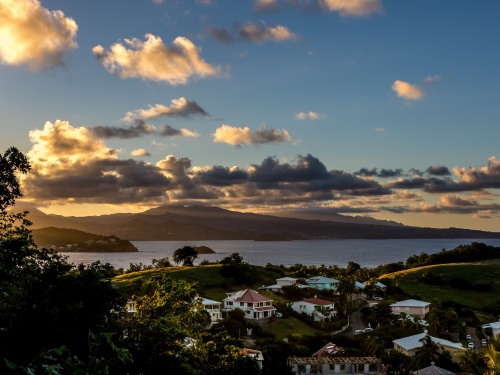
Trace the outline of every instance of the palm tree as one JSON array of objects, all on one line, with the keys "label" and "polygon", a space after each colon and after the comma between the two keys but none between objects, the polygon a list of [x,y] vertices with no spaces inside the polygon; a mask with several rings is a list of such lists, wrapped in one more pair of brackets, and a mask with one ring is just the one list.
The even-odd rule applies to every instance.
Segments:
[{"label": "palm tree", "polygon": [[500,336],[496,335],[491,338],[485,352],[485,356],[487,360],[488,366],[490,370],[490,374],[500,375]]},{"label": "palm tree", "polygon": [[414,358],[414,364],[417,369],[429,366],[431,362],[435,362],[438,358],[439,354],[439,349],[437,344],[433,341],[431,336],[427,335],[421,339],[422,345],[418,350],[417,348],[416,354]]},{"label": "palm tree", "polygon": [[460,365],[462,369],[466,372],[470,374],[477,375],[483,375],[489,373],[488,360],[484,354],[480,351],[474,350],[465,350],[460,356]]}]

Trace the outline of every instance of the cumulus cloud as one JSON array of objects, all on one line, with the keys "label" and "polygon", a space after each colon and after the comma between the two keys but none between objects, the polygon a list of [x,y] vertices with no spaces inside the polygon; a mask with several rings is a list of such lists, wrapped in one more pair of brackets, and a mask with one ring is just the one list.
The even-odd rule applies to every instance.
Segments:
[{"label": "cumulus cloud", "polygon": [[198,137],[199,133],[184,128],[180,129],[176,129],[169,125],[164,125],[159,133],[162,136],[173,136],[194,137]]},{"label": "cumulus cloud", "polygon": [[254,9],[259,12],[269,11],[278,9],[279,5],[277,0],[256,0],[254,5]]},{"label": "cumulus cloud", "polygon": [[44,70],[64,65],[64,55],[77,47],[76,38],[78,26],[74,20],[68,17],[60,10],[51,11],[43,7],[39,0],[0,0],[0,62],[7,65],[22,66],[35,71]]},{"label": "cumulus cloud", "polygon": [[436,165],[435,166],[431,166],[427,168],[426,172],[430,175],[437,176],[447,176],[451,175],[451,173],[447,166]]},{"label": "cumulus cloud", "polygon": [[102,45],[94,46],[93,51],[95,56],[107,71],[112,74],[117,73],[122,79],[133,78],[163,82],[173,85],[185,84],[193,77],[201,78],[216,77],[221,74],[221,67],[213,66],[204,61],[200,55],[201,50],[188,39],[184,37],[177,37],[173,42],[172,46],[166,46],[160,37],[150,34],[145,34],[145,42],[136,38],[124,40],[124,44],[118,42],[112,45],[108,51]]},{"label": "cumulus cloud", "polygon": [[282,25],[271,26],[263,25],[257,25],[253,23],[247,23],[242,25],[237,25],[233,32],[220,28],[211,27],[207,30],[208,34],[216,40],[223,43],[229,43],[235,40],[241,40],[253,42],[271,41],[280,42],[289,41],[298,39],[298,36],[292,32],[286,27]]},{"label": "cumulus cloud", "polygon": [[275,143],[290,142],[292,139],[286,129],[273,129],[265,125],[252,132],[249,127],[234,127],[230,125],[224,124],[221,127],[217,128],[213,136],[214,142],[225,143],[239,147],[244,144],[262,144]]},{"label": "cumulus cloud", "polygon": [[322,8],[327,10],[331,12],[338,12],[341,16],[346,17],[355,17],[366,16],[373,13],[378,13],[382,11],[380,0],[319,0],[319,4]]},{"label": "cumulus cloud", "polygon": [[325,116],[320,114],[319,113],[310,111],[311,112],[301,112],[297,113],[294,117],[299,120],[317,120]]},{"label": "cumulus cloud", "polygon": [[127,112],[123,120],[130,121],[136,119],[143,119],[145,120],[154,119],[165,116],[174,117],[189,117],[193,115],[197,115],[208,116],[208,113],[194,101],[190,101],[183,97],[171,100],[170,106],[166,106],[161,104],[157,104],[146,109],[139,109]]},{"label": "cumulus cloud", "polygon": [[94,203],[124,203],[161,201],[169,184],[169,180],[157,167],[130,159],[126,160],[120,160],[117,155],[117,151],[109,148],[105,145],[102,139],[96,138],[90,130],[84,127],[74,127],[67,122],[58,120],[53,123],[47,122],[43,129],[34,130],[30,132],[30,139],[33,144],[27,155],[32,167],[31,173],[22,179],[23,189],[28,197],[49,201],[61,201],[81,203],[85,202]]},{"label": "cumulus cloud", "polygon": [[397,80],[393,83],[392,88],[396,93],[398,97],[409,100],[419,100],[423,98],[424,94],[423,90],[417,85],[406,82],[401,80]]},{"label": "cumulus cloud", "polygon": [[136,149],[132,151],[131,152],[131,156],[138,157],[144,157],[151,156],[151,155],[147,150],[143,148],[138,148],[140,149]]}]

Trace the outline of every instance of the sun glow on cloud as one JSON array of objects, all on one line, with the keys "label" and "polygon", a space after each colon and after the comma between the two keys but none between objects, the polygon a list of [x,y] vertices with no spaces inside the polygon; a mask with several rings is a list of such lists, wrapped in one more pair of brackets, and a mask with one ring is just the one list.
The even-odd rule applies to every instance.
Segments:
[{"label": "sun glow on cloud", "polygon": [[329,11],[334,12],[339,12],[341,16],[366,16],[372,13],[380,12],[382,8],[380,0],[319,0],[320,6]]},{"label": "sun glow on cloud", "polygon": [[63,12],[59,10],[51,11],[42,7],[39,0],[0,0],[0,62],[7,65],[22,66],[35,71],[45,70],[63,65],[64,55],[77,47],[76,38],[78,27],[74,20],[65,16]]},{"label": "sun glow on cloud", "polygon": [[95,46],[92,51],[95,56],[109,73],[117,73],[122,79],[133,78],[163,82],[172,85],[186,84],[193,77],[202,78],[219,77],[222,69],[218,66],[213,66],[203,60],[200,55],[201,50],[186,37],[177,37],[173,42],[172,46],[166,46],[160,37],[152,34],[145,34],[145,42],[136,38],[130,39],[124,39],[125,44],[117,42],[111,46],[109,50],[100,45]]},{"label": "sun glow on cloud", "polygon": [[401,80],[397,80],[393,83],[392,88],[396,93],[400,97],[409,100],[419,100],[423,98],[424,94],[423,90],[417,85],[412,84]]}]

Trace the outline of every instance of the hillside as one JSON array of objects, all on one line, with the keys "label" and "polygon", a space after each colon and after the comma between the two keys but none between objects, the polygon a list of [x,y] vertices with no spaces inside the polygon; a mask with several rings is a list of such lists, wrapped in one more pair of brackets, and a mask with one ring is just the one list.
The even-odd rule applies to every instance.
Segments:
[{"label": "hillside", "polygon": [[280,240],[327,239],[393,239],[416,238],[500,238],[500,232],[488,232],[455,228],[441,229],[403,226],[399,225],[385,225],[381,222],[369,224],[288,218],[232,211],[214,207],[190,206],[171,206],[152,209],[139,214],[119,214],[83,217],[65,217],[57,215],[47,215],[38,210],[31,210],[29,217],[36,229],[49,226],[72,229],[103,235],[113,235],[130,240]]},{"label": "hillside", "polygon": [[139,250],[127,240],[123,240],[115,236],[106,236],[93,234],[73,229],[66,229],[62,228],[48,227],[49,228],[36,229],[32,231],[35,242],[39,247],[52,247],[59,251],[68,252],[136,252]]}]

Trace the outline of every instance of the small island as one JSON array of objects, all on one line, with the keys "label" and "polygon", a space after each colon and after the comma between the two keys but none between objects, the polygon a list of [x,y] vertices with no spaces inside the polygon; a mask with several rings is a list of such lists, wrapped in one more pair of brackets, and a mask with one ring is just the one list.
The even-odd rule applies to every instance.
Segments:
[{"label": "small island", "polygon": [[203,246],[194,246],[194,248],[198,254],[214,254],[216,253],[214,250],[207,246],[201,245]]},{"label": "small island", "polygon": [[59,252],[137,252],[139,251],[130,241],[121,239],[113,235],[109,236],[99,235],[89,233],[77,230],[51,227],[33,230],[33,236],[36,244],[40,247],[46,247],[51,248]]}]

